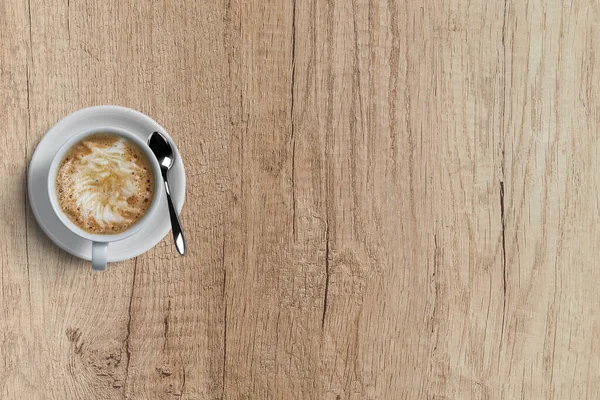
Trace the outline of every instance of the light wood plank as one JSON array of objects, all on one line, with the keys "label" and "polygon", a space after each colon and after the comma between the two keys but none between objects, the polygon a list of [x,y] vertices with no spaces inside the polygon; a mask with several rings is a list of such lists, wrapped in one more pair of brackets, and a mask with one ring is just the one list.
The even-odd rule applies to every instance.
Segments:
[{"label": "light wood plank", "polygon": [[[598,139],[600,6],[594,1],[515,2],[322,0],[190,2],[52,0],[11,1],[0,3],[0,123],[0,172],[3,231],[0,235],[0,392],[3,399],[153,398],[210,399],[594,399],[600,396],[600,298],[596,293],[599,229]],[[24,176],[34,147],[52,124],[75,109],[98,104],[118,104],[144,111],[166,127],[182,151],[189,180],[183,218],[190,254],[180,259],[168,238],[139,258],[111,265],[107,273],[92,273],[88,264],[57,249],[39,230],[26,203]]]}]

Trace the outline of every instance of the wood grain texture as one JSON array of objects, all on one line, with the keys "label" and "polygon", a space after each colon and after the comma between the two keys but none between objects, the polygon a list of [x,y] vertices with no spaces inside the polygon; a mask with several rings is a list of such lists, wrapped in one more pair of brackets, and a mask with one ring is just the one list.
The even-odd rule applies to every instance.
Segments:
[{"label": "wood grain texture", "polygon": [[[342,0],[165,1],[7,0],[0,3],[0,214],[3,227],[0,237],[0,399],[595,399],[600,397],[600,269],[599,139],[600,81],[600,3],[585,0],[479,2],[456,0],[442,2]],[[56,248],[39,229],[26,202],[25,178],[31,154],[47,129],[63,116],[85,106],[116,103],[142,111],[163,124],[177,142],[186,164],[188,187],[182,216],[190,254],[180,259],[168,237],[148,253],[95,274],[86,263]]]}]

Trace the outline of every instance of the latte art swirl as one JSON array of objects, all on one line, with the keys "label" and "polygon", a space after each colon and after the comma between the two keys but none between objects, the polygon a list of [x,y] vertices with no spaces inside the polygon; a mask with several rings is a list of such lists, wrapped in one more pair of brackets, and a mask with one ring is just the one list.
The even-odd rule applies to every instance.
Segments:
[{"label": "latte art swirl", "polygon": [[134,224],[145,214],[153,198],[154,186],[152,169],[144,153],[131,141],[114,135],[102,134],[90,136],[72,147],[59,167],[56,184],[58,198],[61,208],[77,226],[89,232],[99,234],[112,234],[122,232]]}]

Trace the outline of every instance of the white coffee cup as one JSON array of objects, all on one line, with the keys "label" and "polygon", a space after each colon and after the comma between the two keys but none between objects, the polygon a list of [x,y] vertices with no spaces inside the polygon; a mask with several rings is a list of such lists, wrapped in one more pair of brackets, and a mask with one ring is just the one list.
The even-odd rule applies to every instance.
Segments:
[{"label": "white coffee cup", "polygon": [[[51,164],[48,176],[48,184],[49,196],[53,210],[61,222],[76,235],[92,242],[92,269],[97,270],[105,270],[107,266],[107,253],[109,243],[125,239],[137,233],[157,213],[163,192],[162,178],[159,164],[148,145],[136,135],[123,129],[109,126],[96,128],[77,133],[61,146],[55,155]],[[60,208],[56,192],[56,177],[59,166],[69,150],[76,144],[86,137],[98,133],[108,133],[125,138],[137,144],[146,156],[153,170],[154,180],[154,196],[147,211],[140,220],[124,232],[113,234],[93,234],[85,231],[73,223]]]}]

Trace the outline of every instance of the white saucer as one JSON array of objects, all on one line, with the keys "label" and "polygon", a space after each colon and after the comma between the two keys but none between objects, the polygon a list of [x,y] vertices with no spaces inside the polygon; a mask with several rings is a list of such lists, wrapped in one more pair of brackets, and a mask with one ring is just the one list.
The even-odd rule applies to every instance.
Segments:
[{"label": "white saucer", "polygon": [[[47,132],[38,145],[30,162],[28,176],[28,192],[30,204],[37,222],[49,238],[57,245],[69,253],[85,260],[91,260],[91,242],[77,236],[64,226],[54,213],[49,200],[47,178],[51,162],[56,152],[72,135],[85,130],[110,126],[124,129],[136,134],[145,141],[155,131],[160,131],[168,138],[175,151],[175,162],[169,173],[169,180],[173,202],[179,214],[183,206],[185,193],[185,172],[179,151],[173,141],[163,127],[149,117],[137,111],[119,106],[97,106],[79,110],[62,119]],[[135,257],[149,250],[162,240],[169,232],[171,228],[165,196],[162,196],[158,213],[138,233],[121,241],[111,243],[108,248],[108,261],[112,262],[124,260]]]}]

